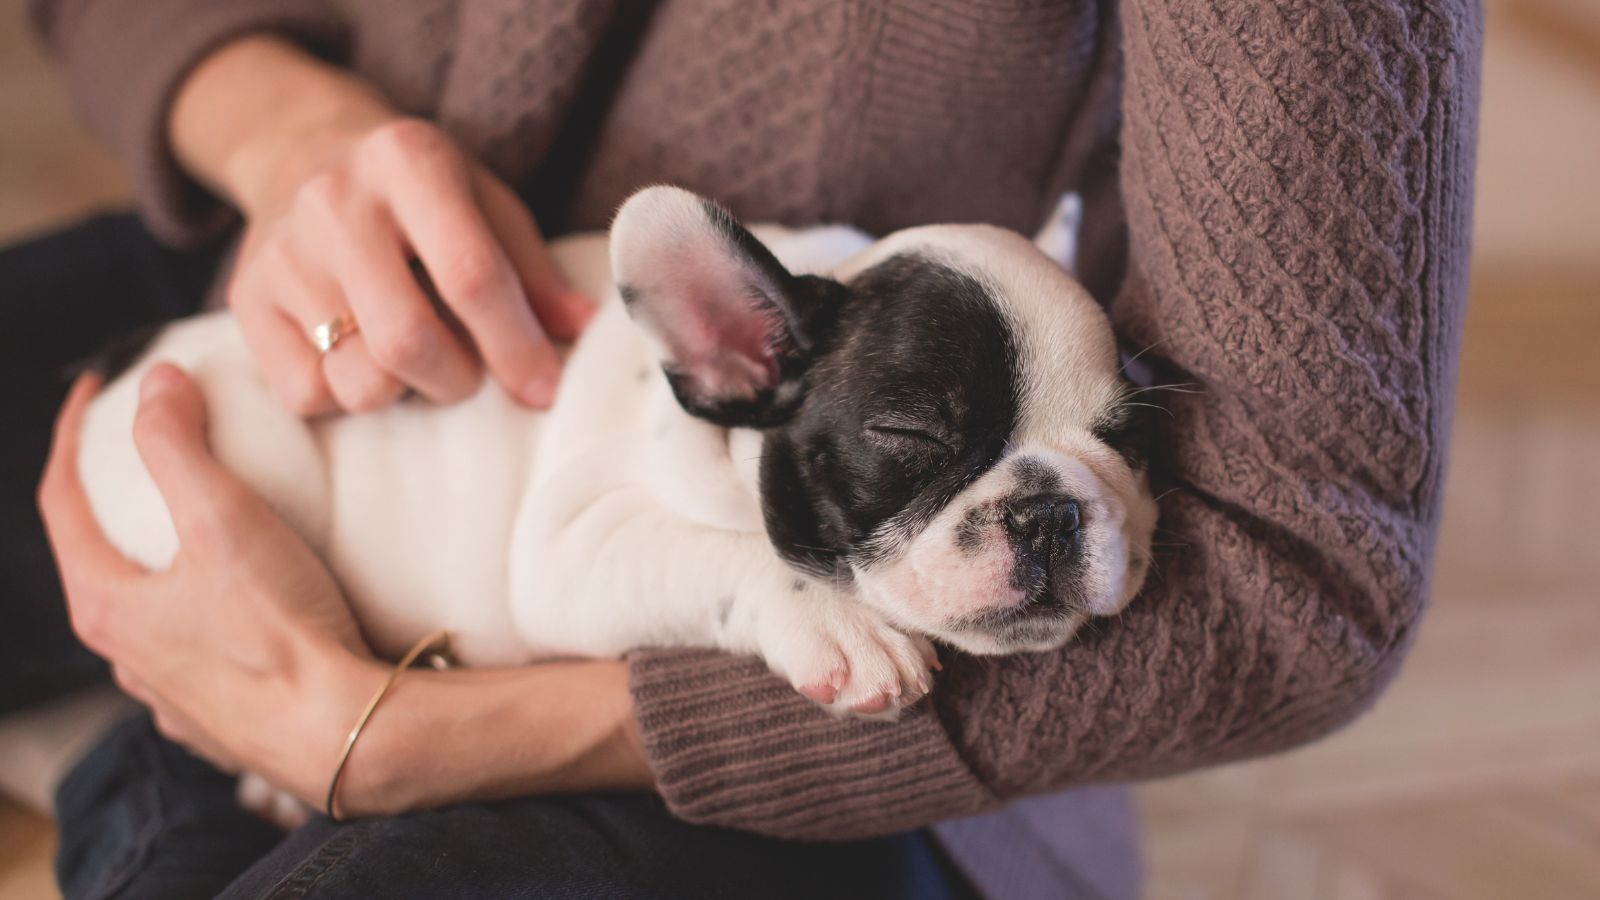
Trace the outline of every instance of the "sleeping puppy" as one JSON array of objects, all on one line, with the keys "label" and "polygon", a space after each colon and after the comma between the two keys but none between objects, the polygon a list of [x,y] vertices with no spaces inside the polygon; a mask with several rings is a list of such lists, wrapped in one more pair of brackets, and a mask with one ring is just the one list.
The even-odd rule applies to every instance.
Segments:
[{"label": "sleeping puppy", "polygon": [[1100,308],[1052,257],[1018,234],[987,226],[933,226],[902,231],[876,242],[848,228],[746,230],[723,208],[680,189],[654,186],[631,197],[605,235],[560,240],[552,249],[579,289],[609,299],[571,354],[552,410],[522,409],[489,379],[472,399],[446,408],[409,401],[374,415],[300,420],[275,402],[230,316],[214,313],[174,324],[94,402],[82,432],[80,474],[105,533],[130,557],[154,569],[169,564],[178,543],[172,524],[130,438],[140,376],[157,361],[175,362],[193,376],[208,399],[213,452],[272,503],[333,569],[376,651],[393,657],[430,630],[449,628],[457,656],[469,666],[515,665],[553,656],[615,657],[636,646],[686,645],[757,654],[808,698],[835,711],[889,716],[929,691],[934,640],[980,655],[1060,647],[1088,618],[1118,613],[1143,584],[1156,512],[1133,441],[1134,419],[1110,327]]}]

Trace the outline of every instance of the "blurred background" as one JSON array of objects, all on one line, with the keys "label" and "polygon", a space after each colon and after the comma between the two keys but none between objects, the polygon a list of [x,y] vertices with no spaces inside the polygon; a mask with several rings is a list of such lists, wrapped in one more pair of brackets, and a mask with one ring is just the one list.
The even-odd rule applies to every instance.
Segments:
[{"label": "blurred background", "polygon": [[[1488,0],[1474,272],[1433,605],[1405,671],[1374,711],[1338,735],[1300,752],[1142,786],[1152,900],[1543,900],[1600,898],[1600,3],[1595,0]],[[0,151],[0,244],[11,243],[101,207],[127,204],[127,185],[115,162],[73,120],[61,76],[35,48],[23,24],[24,0],[0,0]],[[50,864],[54,838],[49,823],[0,800],[0,900],[56,897]]]}]

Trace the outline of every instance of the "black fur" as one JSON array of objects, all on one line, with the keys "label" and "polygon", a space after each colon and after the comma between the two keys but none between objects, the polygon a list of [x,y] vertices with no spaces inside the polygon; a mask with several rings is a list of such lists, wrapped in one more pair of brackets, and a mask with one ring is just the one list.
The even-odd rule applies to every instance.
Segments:
[{"label": "black fur", "polygon": [[791,421],[768,433],[763,454],[762,487],[768,531],[776,547],[794,564],[813,571],[844,572],[844,560],[870,561],[873,551],[867,540],[891,517],[899,517],[910,531],[919,530],[969,484],[993,466],[1015,428],[1019,401],[1018,354],[1014,335],[984,285],[933,259],[905,255],[891,258],[856,277],[848,286],[831,332],[837,339],[820,343],[806,379],[803,400]]},{"label": "black fur", "polygon": [[1029,494],[1045,494],[1056,490],[1059,486],[1060,480],[1055,470],[1031,457],[1024,457],[1017,460],[1015,468],[1019,490]]}]

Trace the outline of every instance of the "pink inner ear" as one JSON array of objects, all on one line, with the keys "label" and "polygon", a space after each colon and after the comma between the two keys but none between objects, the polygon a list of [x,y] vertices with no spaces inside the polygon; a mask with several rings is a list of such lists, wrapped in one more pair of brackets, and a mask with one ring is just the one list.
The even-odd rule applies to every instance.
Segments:
[{"label": "pink inner ear", "polygon": [[752,295],[753,290],[773,291],[762,275],[726,255],[726,251],[714,238],[710,245],[679,253],[670,264],[657,269],[657,283],[647,292],[648,320],[669,353],[671,367],[688,382],[695,393],[710,398],[753,398],[777,385],[779,374],[773,339],[783,333],[781,318]]},{"label": "pink inner ear", "polygon": [[696,391],[707,396],[734,398],[751,398],[777,385],[779,367],[769,339],[775,325],[770,314],[745,301],[751,308],[734,310],[714,301],[699,304],[681,311],[682,320],[668,326],[669,348],[678,371],[692,382]]},{"label": "pink inner ear", "polygon": [[636,195],[623,206],[612,228],[613,274],[629,290],[629,312],[644,330],[654,335],[665,354],[664,365],[702,401],[753,399],[777,387],[780,375],[779,354],[790,338],[782,311],[770,305],[784,299],[776,282],[784,273],[770,272],[739,242],[750,237],[728,233],[728,223],[719,224],[716,211],[699,198],[677,189],[651,188]]}]

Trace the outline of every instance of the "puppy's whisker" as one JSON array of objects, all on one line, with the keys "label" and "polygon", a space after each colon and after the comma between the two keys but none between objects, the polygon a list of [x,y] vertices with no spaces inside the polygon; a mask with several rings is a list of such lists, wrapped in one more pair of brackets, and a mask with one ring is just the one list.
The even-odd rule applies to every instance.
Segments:
[{"label": "puppy's whisker", "polygon": [[1129,392],[1128,396],[1136,396],[1147,392],[1158,391],[1187,394],[1202,394],[1206,391],[1196,383],[1186,383],[1170,385],[1157,385],[1135,389]]},{"label": "puppy's whisker", "polygon": [[1126,406],[1142,407],[1157,410],[1165,413],[1175,420],[1176,418],[1172,412],[1164,407],[1154,404],[1130,401],[1125,401]]},{"label": "puppy's whisker", "polygon": [[824,552],[831,552],[830,548],[818,546],[795,543],[794,546],[800,549],[814,550]]},{"label": "puppy's whisker", "polygon": [[1128,367],[1152,349],[1166,342],[1167,338],[1152,343],[1140,350],[1123,363],[1120,371],[1125,373]]}]

